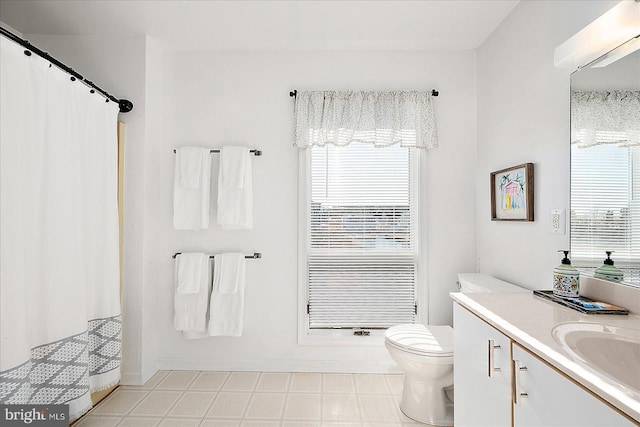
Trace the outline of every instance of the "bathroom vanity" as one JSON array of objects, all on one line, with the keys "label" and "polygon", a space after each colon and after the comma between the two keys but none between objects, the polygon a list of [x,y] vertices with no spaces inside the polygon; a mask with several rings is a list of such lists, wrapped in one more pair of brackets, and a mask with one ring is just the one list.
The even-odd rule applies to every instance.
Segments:
[{"label": "bathroom vanity", "polygon": [[454,362],[455,424],[461,426],[632,426],[640,424],[640,315],[586,315],[535,296],[531,293],[473,294],[451,293],[454,304]]}]

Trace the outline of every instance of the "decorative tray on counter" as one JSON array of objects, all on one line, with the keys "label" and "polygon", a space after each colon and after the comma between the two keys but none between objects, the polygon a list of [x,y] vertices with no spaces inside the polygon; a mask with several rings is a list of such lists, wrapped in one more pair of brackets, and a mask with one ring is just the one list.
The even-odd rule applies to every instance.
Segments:
[{"label": "decorative tray on counter", "polygon": [[595,300],[582,296],[574,298],[562,298],[554,295],[552,290],[534,290],[533,294],[565,306],[586,314],[610,314],[625,315],[630,314],[628,310],[624,308]]}]

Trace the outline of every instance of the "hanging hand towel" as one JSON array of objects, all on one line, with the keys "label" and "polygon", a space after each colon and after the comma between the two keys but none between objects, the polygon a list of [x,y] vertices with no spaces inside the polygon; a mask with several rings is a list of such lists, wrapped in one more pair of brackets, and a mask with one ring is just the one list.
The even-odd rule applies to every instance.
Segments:
[{"label": "hanging hand towel", "polygon": [[176,150],[176,159],[174,185],[174,213],[173,224],[175,229],[182,230],[196,230],[207,229],[209,225],[210,187],[210,177],[211,167],[209,149],[197,147],[184,147]]},{"label": "hanging hand towel", "polygon": [[208,335],[213,336],[241,336],[242,333],[246,261],[243,253],[227,253],[215,256],[214,267],[214,280],[210,303],[210,316],[208,324]]},{"label": "hanging hand towel", "polygon": [[221,151],[218,187],[217,221],[225,229],[251,229],[253,224],[252,211],[252,181],[251,158],[249,149],[245,147],[229,146],[223,146]]},{"label": "hanging hand towel", "polygon": [[202,163],[202,156],[208,154],[203,153],[203,149],[199,147],[184,147],[176,151],[176,161],[179,165],[180,185],[187,188],[196,188],[200,187]]},{"label": "hanging hand towel", "polygon": [[247,155],[247,150],[245,147],[229,146],[224,146],[221,151],[220,173],[220,177],[223,187],[229,189],[243,189],[246,164],[250,162],[250,155]]},{"label": "hanging hand towel", "polygon": [[182,293],[180,290],[180,268],[181,258],[186,255],[188,259],[190,255],[200,255],[198,254],[181,254],[176,259],[175,287],[174,306],[175,311],[174,322],[175,329],[181,331],[206,331],[206,326],[207,302],[209,296],[210,272],[208,257],[204,254],[200,254],[206,256],[207,262],[201,262],[199,266],[200,267],[198,289],[197,293]]},{"label": "hanging hand towel", "polygon": [[202,279],[207,279],[202,276],[203,264],[209,265],[209,258],[207,254],[201,253],[183,253],[176,257],[177,279],[177,285],[176,292],[181,295],[200,293]]}]

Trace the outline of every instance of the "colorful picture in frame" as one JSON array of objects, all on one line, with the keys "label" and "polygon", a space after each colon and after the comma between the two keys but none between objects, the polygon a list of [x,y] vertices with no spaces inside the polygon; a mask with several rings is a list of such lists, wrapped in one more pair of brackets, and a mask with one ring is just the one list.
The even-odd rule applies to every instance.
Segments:
[{"label": "colorful picture in frame", "polygon": [[534,221],[534,189],[533,166],[532,162],[531,162],[490,173],[491,187],[491,219],[495,221]]}]

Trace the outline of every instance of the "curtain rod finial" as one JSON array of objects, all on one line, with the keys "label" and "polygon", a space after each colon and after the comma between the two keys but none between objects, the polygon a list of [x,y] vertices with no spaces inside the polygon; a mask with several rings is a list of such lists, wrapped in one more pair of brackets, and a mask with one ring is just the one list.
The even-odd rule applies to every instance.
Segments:
[{"label": "curtain rod finial", "polygon": [[290,94],[289,92],[290,97],[295,97],[293,98],[297,97],[297,90],[292,90],[294,91],[290,91]]},{"label": "curtain rod finial", "polygon": [[122,99],[118,101],[119,105],[120,112],[122,113],[126,113],[132,111],[133,107],[133,103],[130,101],[126,99]]}]

